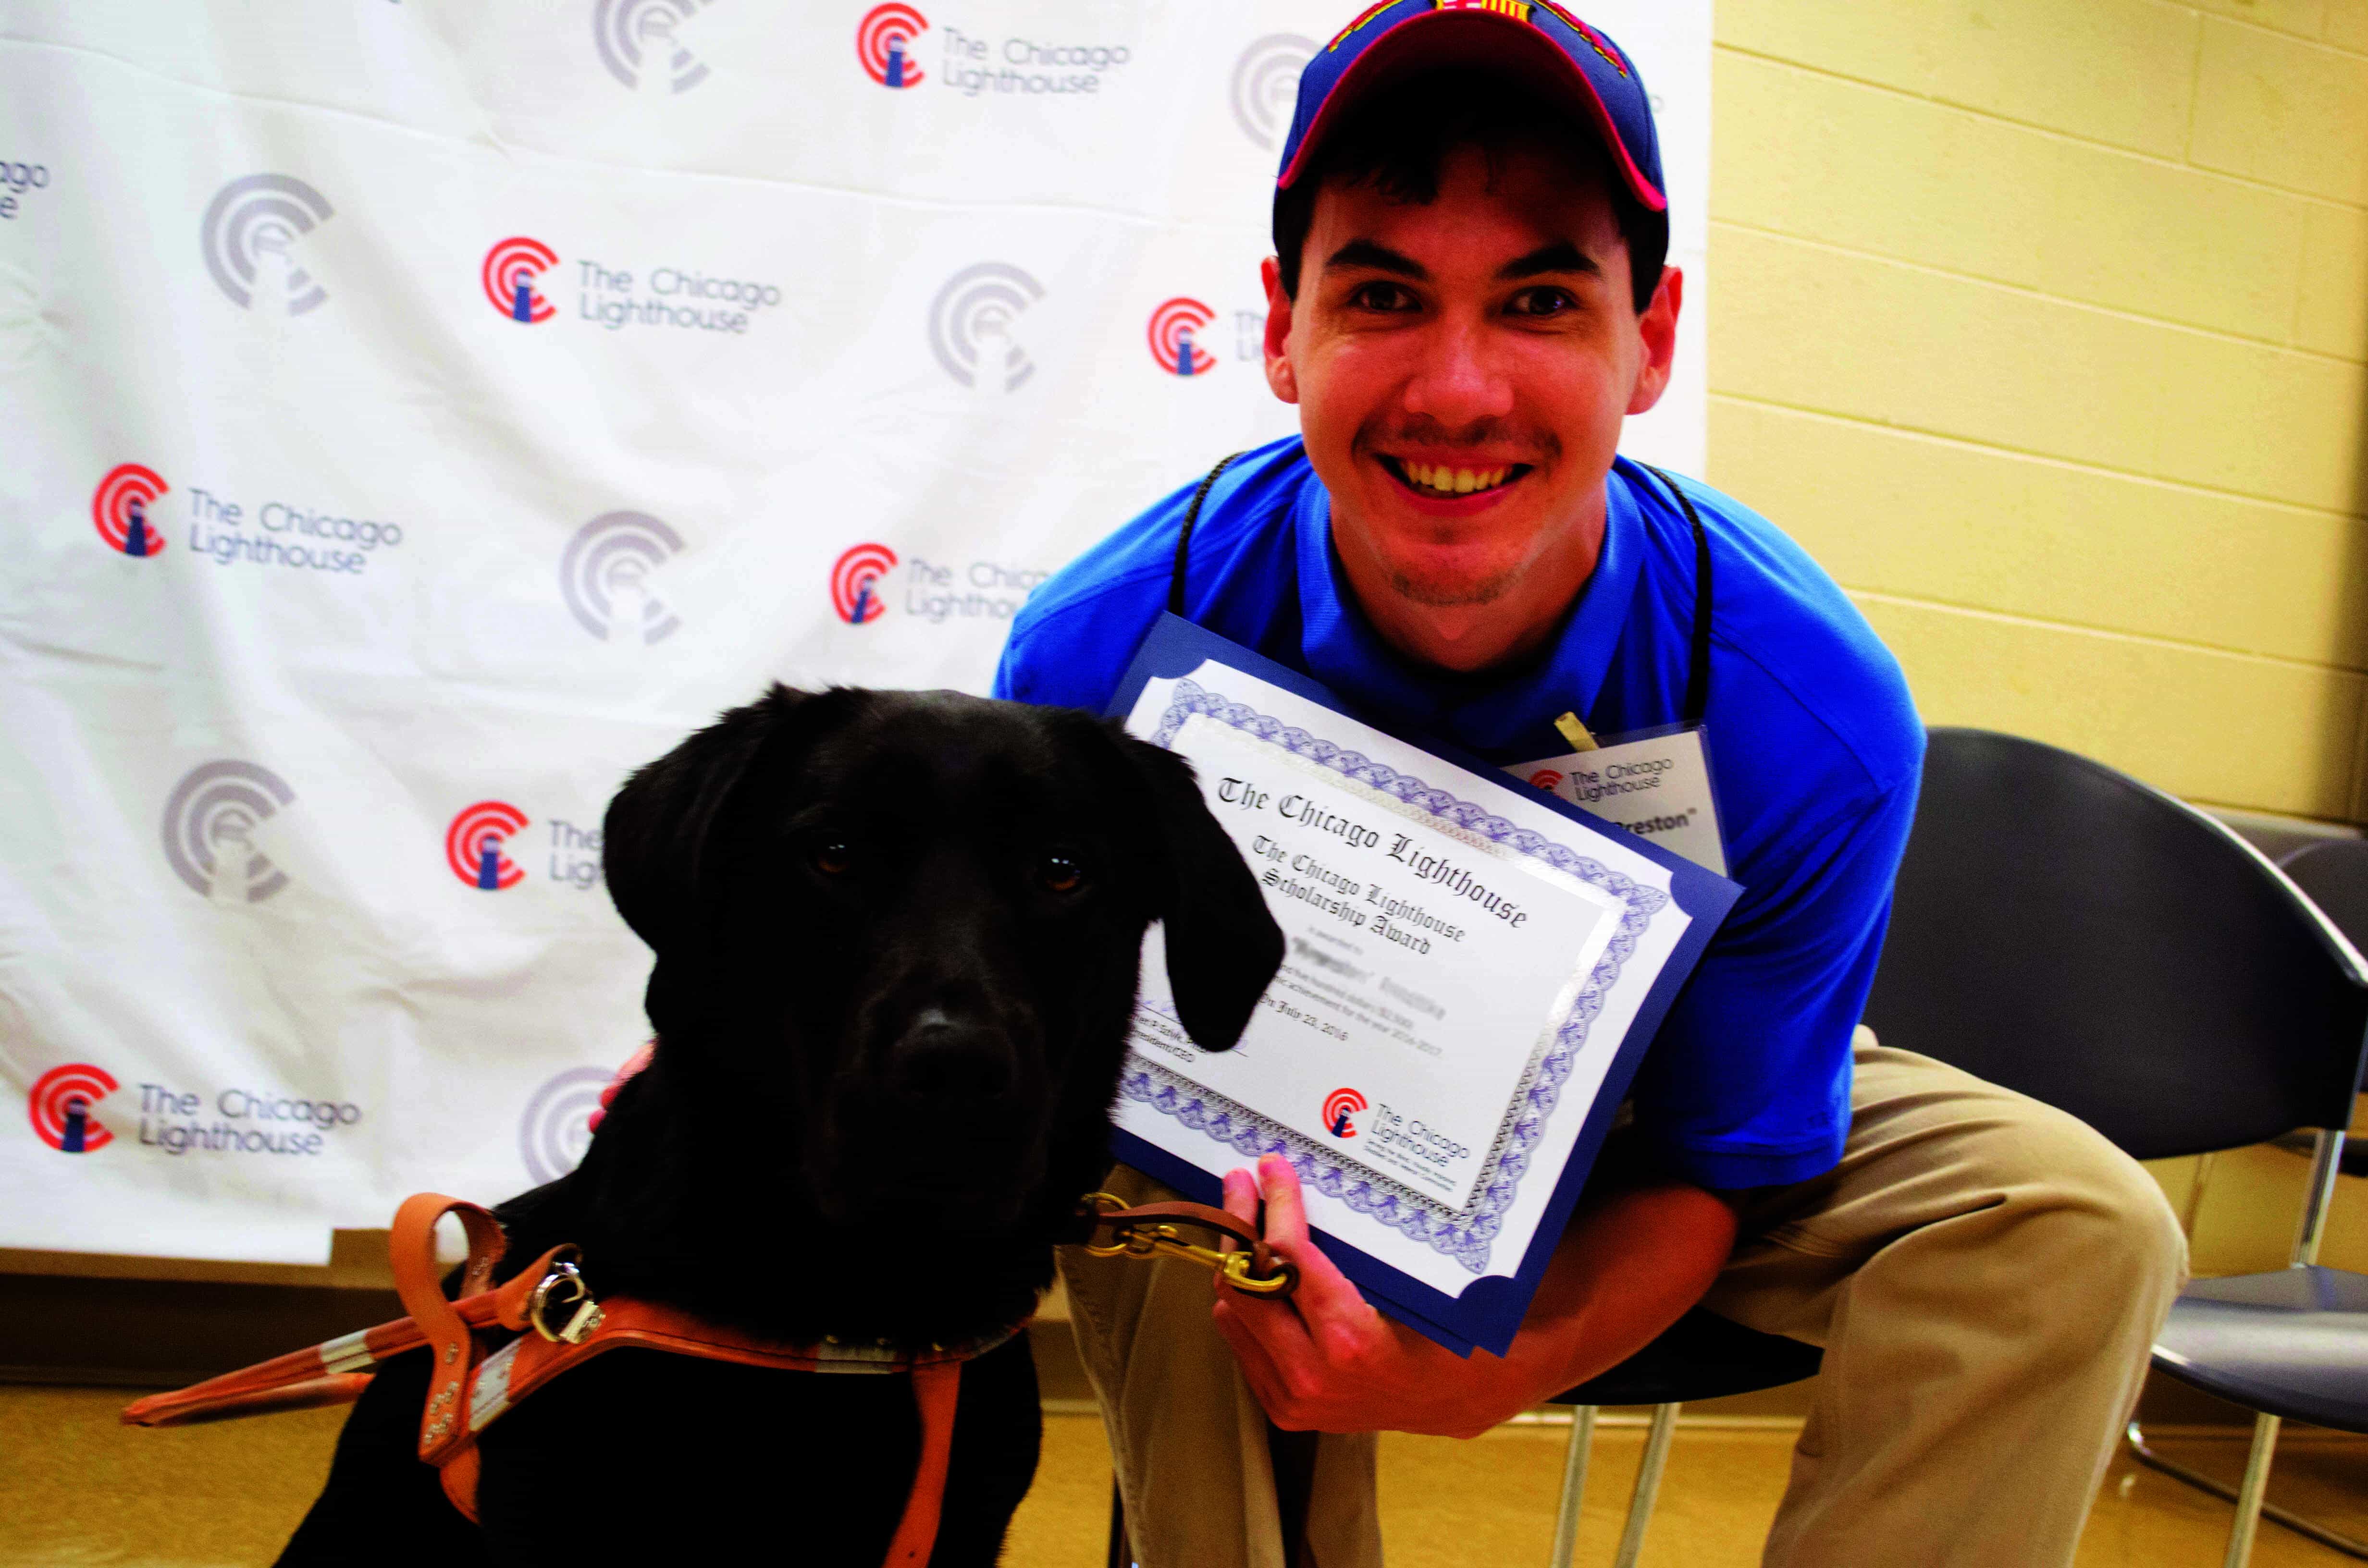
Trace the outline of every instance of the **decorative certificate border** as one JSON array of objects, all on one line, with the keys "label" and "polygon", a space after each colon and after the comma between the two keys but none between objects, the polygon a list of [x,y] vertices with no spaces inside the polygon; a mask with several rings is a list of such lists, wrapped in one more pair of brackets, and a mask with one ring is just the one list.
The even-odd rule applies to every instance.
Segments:
[{"label": "decorative certificate border", "polygon": [[1553,1040],[1528,1063],[1466,1204],[1457,1210],[1282,1126],[1134,1052],[1121,1078],[1121,1094],[1246,1154],[1283,1153],[1315,1188],[1452,1258],[1475,1275],[1481,1273],[1569,1074],[1605,999],[1654,916],[1669,904],[1669,896],[1477,806],[1204,687],[1189,677],[1178,680],[1153,742],[1169,749],[1187,720],[1197,713],[1323,767],[1457,828],[1535,858],[1611,896],[1623,910],[1619,925]]}]

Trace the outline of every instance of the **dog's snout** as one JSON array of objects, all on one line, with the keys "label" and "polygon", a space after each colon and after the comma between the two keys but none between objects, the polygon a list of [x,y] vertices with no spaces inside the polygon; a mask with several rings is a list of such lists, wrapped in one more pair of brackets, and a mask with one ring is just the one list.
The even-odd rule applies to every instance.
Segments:
[{"label": "dog's snout", "polygon": [[1013,1087],[1015,1065],[1009,1041],[998,1030],[930,1008],[916,1017],[898,1042],[891,1058],[889,1082],[894,1094],[918,1110],[945,1111],[1001,1100]]}]

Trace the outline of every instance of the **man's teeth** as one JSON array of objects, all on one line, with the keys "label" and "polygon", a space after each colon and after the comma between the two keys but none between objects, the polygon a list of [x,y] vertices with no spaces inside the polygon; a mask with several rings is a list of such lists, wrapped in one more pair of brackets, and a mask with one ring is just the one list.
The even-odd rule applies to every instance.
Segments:
[{"label": "man's teeth", "polygon": [[1494,488],[1504,483],[1510,471],[1509,466],[1478,470],[1448,468],[1402,460],[1401,468],[1412,484],[1443,494],[1463,494]]}]

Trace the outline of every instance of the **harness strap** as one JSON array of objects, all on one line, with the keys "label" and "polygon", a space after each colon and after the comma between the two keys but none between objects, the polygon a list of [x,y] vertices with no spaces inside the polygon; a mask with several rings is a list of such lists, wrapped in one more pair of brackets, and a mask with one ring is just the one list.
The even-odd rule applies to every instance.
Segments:
[{"label": "harness strap", "polygon": [[956,1362],[915,1368],[911,1378],[921,1426],[921,1448],[914,1483],[884,1560],[883,1568],[923,1568],[931,1554],[939,1527],[950,1461],[962,1364]]},{"label": "harness strap", "polygon": [[[619,1296],[578,1318],[579,1338],[554,1337],[535,1314],[538,1289],[564,1273],[574,1247],[554,1247],[497,1290],[486,1289],[504,1244],[497,1221],[481,1207],[435,1193],[407,1199],[392,1227],[391,1252],[398,1290],[411,1315],[168,1393],[145,1397],[122,1412],[125,1425],[164,1426],[352,1402],[381,1361],[426,1346],[436,1355],[418,1449],[422,1460],[437,1465],[445,1494],[467,1518],[477,1520],[478,1434],[532,1392],[597,1355],[617,1348],[642,1347],[756,1367],[821,1373],[909,1373],[921,1428],[919,1463],[882,1568],[922,1568],[933,1550],[942,1512],[962,1363],[1006,1345],[1019,1330],[1018,1325],[963,1342],[909,1352],[882,1342],[804,1344],[756,1339],[657,1303]],[[434,1227],[446,1212],[459,1214],[471,1244],[460,1301],[444,1297],[434,1256]]]}]

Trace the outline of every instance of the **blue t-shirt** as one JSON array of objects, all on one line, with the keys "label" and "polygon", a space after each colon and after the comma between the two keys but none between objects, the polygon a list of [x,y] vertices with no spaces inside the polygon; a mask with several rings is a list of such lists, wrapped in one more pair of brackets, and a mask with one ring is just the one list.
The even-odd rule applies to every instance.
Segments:
[{"label": "blue t-shirt", "polygon": [[[1744,892],[1667,1017],[1633,1086],[1637,1127],[1673,1172],[1708,1187],[1728,1189],[1808,1180],[1838,1163],[1850,1118],[1850,1040],[1872,982],[1917,795],[1924,736],[1898,665],[1827,574],[1775,527],[1722,494],[1685,481],[1712,549],[1714,607],[1706,731],[1730,873]],[[1677,722],[1687,687],[1696,578],[1692,532],[1674,501],[1646,472],[1621,459],[1609,475],[1606,538],[1598,564],[1554,642],[1520,667],[1463,677],[1412,663],[1379,639],[1346,589],[1330,540],[1329,498],[1295,437],[1247,454],[1212,487],[1193,533],[1187,575],[1187,616],[1202,626],[1316,678],[1378,727],[1440,736],[1501,765],[1566,753],[1553,718],[1575,710],[1600,736]],[[1166,608],[1178,532],[1194,486],[1182,488],[1128,524],[1039,587],[1016,618],[994,685],[998,697],[1103,711],[1145,634]]]}]

